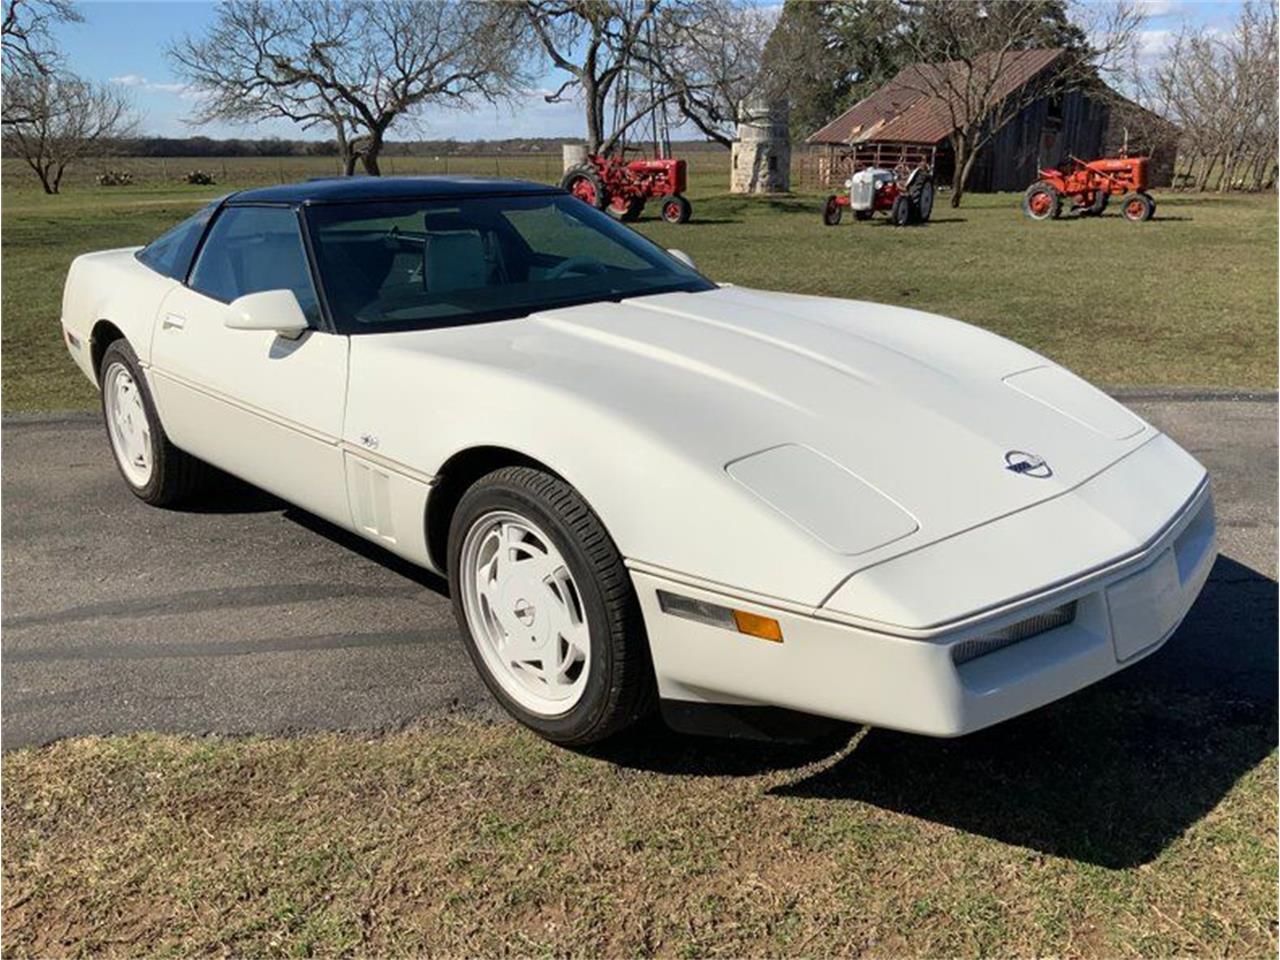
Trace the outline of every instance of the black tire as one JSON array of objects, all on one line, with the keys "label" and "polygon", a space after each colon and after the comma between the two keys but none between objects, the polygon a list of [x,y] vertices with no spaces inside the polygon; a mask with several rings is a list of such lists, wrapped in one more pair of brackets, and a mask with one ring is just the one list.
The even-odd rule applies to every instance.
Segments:
[{"label": "black tire", "polygon": [[[106,347],[98,371],[99,390],[104,424],[112,450],[113,459],[128,489],[138,498],[151,505],[163,507],[174,506],[190,500],[206,484],[213,471],[207,464],[174,446],[169,440],[159,419],[148,384],[137,361],[136,355],[126,340],[118,338]],[[152,467],[149,478],[140,486],[127,474],[117,451],[110,426],[106,391],[112,368],[116,365],[122,366],[136,386],[147,420],[149,430]]]},{"label": "black tire", "polygon": [[[1043,181],[1039,181],[1030,185],[1024,193],[1022,208],[1024,215],[1033,220],[1045,220],[1058,218],[1061,211],[1061,198],[1059,192],[1052,184]],[[1045,198],[1043,203],[1035,202],[1040,195]]]},{"label": "black tire", "polygon": [[916,213],[918,222],[924,223],[930,220],[936,194],[934,184],[931,177],[925,177],[917,185],[913,191],[912,198]]},{"label": "black tire", "polygon": [[663,201],[661,208],[661,216],[663,220],[669,223],[683,224],[688,222],[691,216],[692,207],[689,201],[681,195],[672,195]]},{"label": "black tire", "polygon": [[609,197],[604,183],[594,167],[588,164],[584,164],[573,167],[565,173],[560,184],[561,188],[574,194],[574,186],[581,181],[589,185],[594,199],[589,199],[576,195],[580,199],[599,210],[603,210],[609,205]]},{"label": "black tire", "polygon": [[823,224],[829,226],[838,226],[842,220],[843,210],[843,206],[838,203],[838,199],[836,195],[831,195],[825,200],[823,211]]},{"label": "black tire", "polygon": [[[657,704],[657,688],[639,604],[617,548],[597,516],[577,491],[559,478],[530,467],[506,467],[482,477],[461,498],[450,525],[448,553],[452,605],[470,657],[491,693],[513,717],[550,741],[577,746],[599,742],[653,714]],[[563,557],[579,589],[584,615],[590,631],[591,659],[586,685],[580,699],[566,712],[553,718],[532,713],[512,699],[490,672],[468,624],[458,572],[465,535],[482,516],[496,510],[508,511],[527,518],[548,534]]]},{"label": "black tire", "polygon": [[866,221],[871,220],[874,216],[874,210],[854,210],[854,217],[856,221]]},{"label": "black tire", "polygon": [[906,226],[913,222],[914,218],[913,204],[909,197],[901,193],[893,202],[891,213],[892,222],[897,226]]},{"label": "black tire", "polygon": [[645,199],[642,197],[634,197],[627,200],[624,209],[618,211],[614,206],[610,205],[610,210],[621,222],[633,222],[639,219],[645,206]]},{"label": "black tire", "polygon": [[1121,202],[1121,212],[1123,217],[1131,222],[1144,222],[1150,220],[1154,213],[1155,203],[1147,193],[1137,192],[1125,195]]}]

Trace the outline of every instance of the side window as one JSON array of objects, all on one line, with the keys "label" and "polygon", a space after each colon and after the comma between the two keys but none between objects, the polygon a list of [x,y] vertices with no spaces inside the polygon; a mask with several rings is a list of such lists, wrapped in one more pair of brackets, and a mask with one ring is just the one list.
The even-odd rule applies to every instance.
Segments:
[{"label": "side window", "polygon": [[271,207],[226,207],[215,221],[201,250],[190,278],[190,287],[206,295],[227,303],[246,294],[281,289],[292,289],[308,319],[314,324],[318,323],[319,311],[295,212],[290,208]]},{"label": "side window", "polygon": [[197,245],[206,225],[218,206],[216,202],[205,207],[195,215],[175,226],[138,252],[137,259],[145,265],[159,273],[180,281],[185,280]]}]

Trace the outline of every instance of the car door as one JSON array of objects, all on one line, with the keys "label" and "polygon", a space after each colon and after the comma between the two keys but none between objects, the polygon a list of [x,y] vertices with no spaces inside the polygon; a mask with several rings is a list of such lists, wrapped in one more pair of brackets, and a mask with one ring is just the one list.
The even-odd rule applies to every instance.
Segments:
[{"label": "car door", "polygon": [[[324,329],[296,209],[277,205],[228,205],[222,209],[209,229],[186,282],[169,293],[161,303],[152,341],[150,376],[166,431],[176,445],[223,469],[343,526],[350,526],[340,441],[346,390],[348,338]],[[230,301],[246,294],[279,289],[291,289],[313,326],[295,339],[270,331],[231,329],[225,325]]]}]

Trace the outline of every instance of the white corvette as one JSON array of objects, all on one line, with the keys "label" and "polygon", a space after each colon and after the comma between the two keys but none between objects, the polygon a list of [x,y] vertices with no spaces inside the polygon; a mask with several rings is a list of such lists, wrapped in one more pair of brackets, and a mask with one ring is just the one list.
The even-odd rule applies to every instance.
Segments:
[{"label": "white corvette", "polygon": [[677,722],[704,712],[758,723],[778,708],[941,736],[961,735],[1043,705],[1126,667],[1164,644],[1199,593],[1217,551],[1207,472],[1171,440],[1069,372],[1024,348],[970,325],[902,308],[714,285],[687,263],[559,190],[521,182],[458,178],[339,179],[251,190],[218,201],[147,246],[82,255],[71,265],[61,317],[70,354],[101,391],[105,425],[123,480],[143,501],[166,506],[197,495],[210,463],[448,577],[458,621],[476,667],[498,700],[518,719],[556,742],[591,743],[662,706]]}]

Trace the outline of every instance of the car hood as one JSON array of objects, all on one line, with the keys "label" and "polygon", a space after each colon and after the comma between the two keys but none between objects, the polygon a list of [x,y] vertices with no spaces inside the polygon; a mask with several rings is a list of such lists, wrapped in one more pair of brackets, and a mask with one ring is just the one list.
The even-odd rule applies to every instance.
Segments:
[{"label": "car hood", "polygon": [[[590,456],[619,470],[666,470],[693,465],[714,484],[726,506],[720,519],[696,515],[702,537],[743,519],[737,505],[750,501],[801,526],[846,574],[1060,495],[1094,476],[1155,435],[1152,428],[1094,388],[1035,353],[973,326],[922,312],[874,304],[725,287],[706,292],[670,294],[547,311],[522,320],[373,338],[438,366],[416,368],[444,382],[474,384],[467,411],[520,423],[523,437],[544,431],[529,408],[548,410],[545,431],[573,439],[573,457]],[[738,471],[745,457],[780,448],[783,452]],[[641,465],[623,444],[658,452]],[[540,456],[533,439],[516,448]]]},{"label": "car hood", "polygon": [[[561,350],[591,357],[597,374],[577,380],[577,388],[608,404],[625,395],[654,430],[723,468],[751,453],[785,445],[806,446],[838,464],[912,514],[925,538],[945,536],[1056,496],[1097,474],[1154,433],[1139,418],[1078,378],[1025,348],[969,325],[921,312],[873,304],[723,288],[708,293],[667,295],[544,313],[535,320]],[[1048,467],[1019,473],[1009,467],[1014,463],[1043,461]],[[796,456],[798,469],[812,458]]]}]

